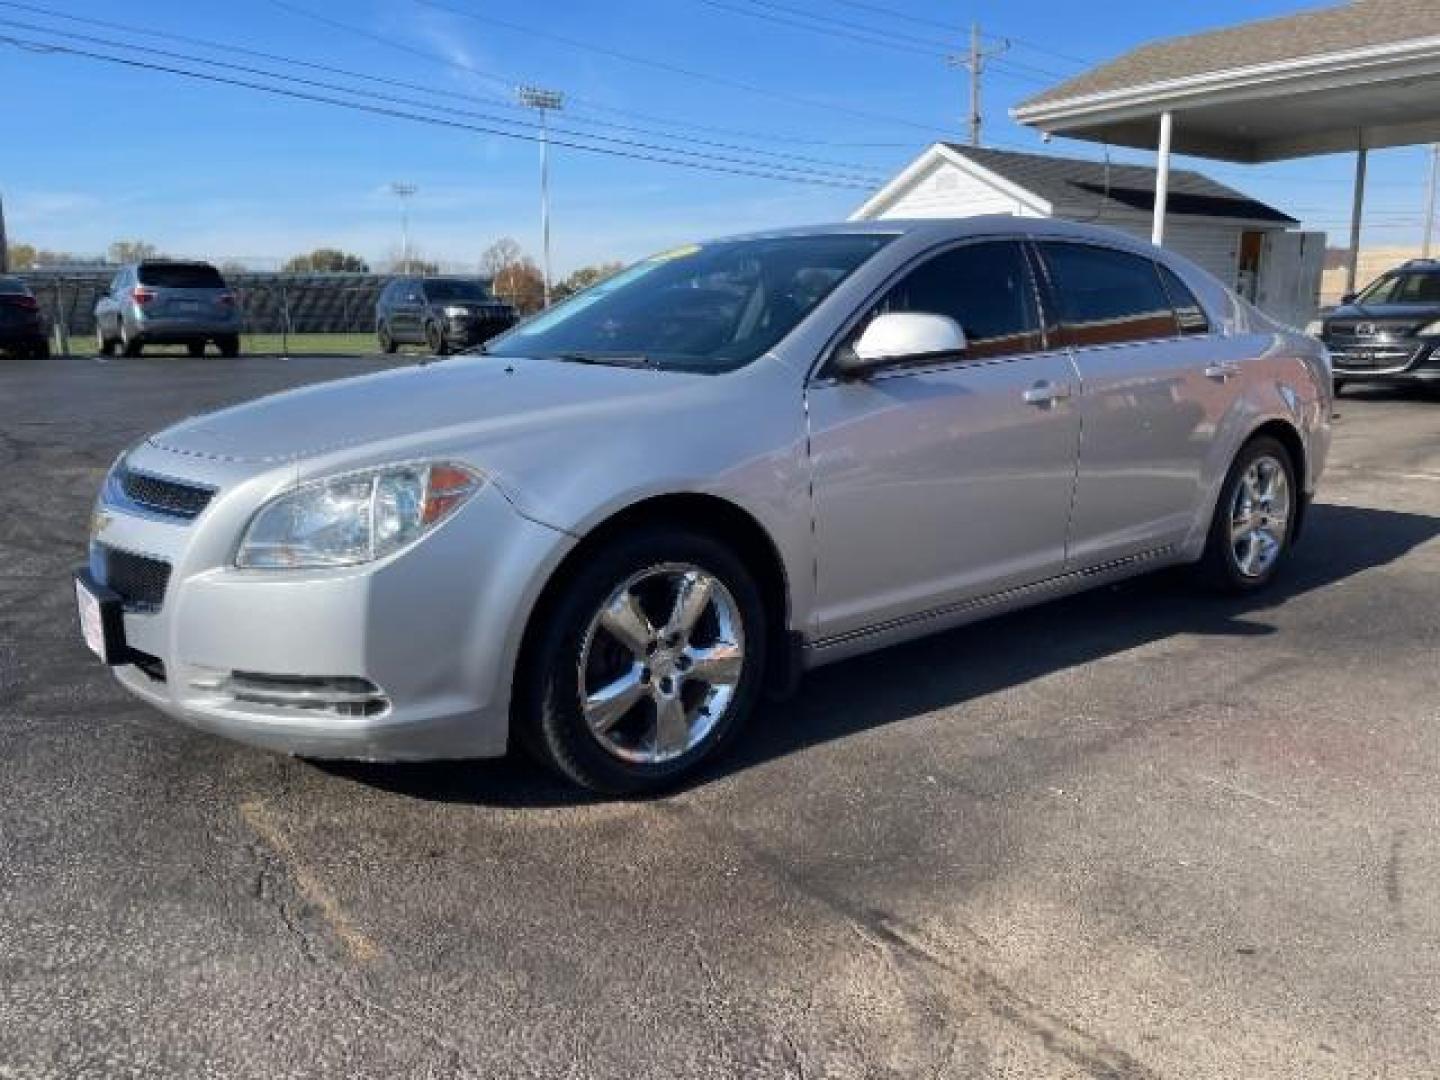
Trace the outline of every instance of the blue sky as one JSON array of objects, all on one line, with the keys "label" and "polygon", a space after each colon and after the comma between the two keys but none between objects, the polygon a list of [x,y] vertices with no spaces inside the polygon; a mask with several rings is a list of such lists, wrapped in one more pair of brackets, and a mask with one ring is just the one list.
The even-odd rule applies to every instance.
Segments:
[{"label": "blue sky", "polygon": [[[448,108],[510,115],[502,100],[517,79],[560,88],[570,104],[556,124],[653,144],[655,134],[591,126],[606,121],[824,161],[784,161],[819,174],[890,175],[936,137],[963,138],[965,77],[926,50],[962,47],[968,22],[1017,41],[987,79],[987,142],[1008,148],[1043,149],[1035,134],[1008,121],[1007,108],[1088,60],[1103,60],[1147,40],[1313,7],[1283,0],[1212,0],[1204,5],[1109,0],[1102,6],[1054,0],[873,0],[917,20],[954,21],[955,33],[836,0],[773,0],[780,8],[803,9],[909,37],[920,51],[883,47],[737,14],[747,0],[557,0],[520,5],[489,0],[433,0],[470,18],[417,0],[233,0],[224,4],[154,0],[135,7],[94,0],[25,0],[56,12],[222,42],[419,86]],[[490,241],[508,234],[538,252],[538,149],[533,143],[387,118],[55,54],[0,47],[8,104],[0,113],[0,182],[12,238],[54,249],[93,253],[121,236],[148,239],[171,253],[271,261],[323,244],[345,247],[380,263],[399,248],[399,212],[389,182],[413,182],[412,233],[417,250],[448,263],[469,264]],[[698,236],[846,216],[866,192],[711,173],[556,148],[553,159],[554,253],[558,272],[600,259],[629,259]],[[1255,168],[1205,163],[1196,166],[1344,239],[1353,160],[1341,155]],[[1372,154],[1369,245],[1409,244],[1420,235],[1427,151],[1411,148]],[[181,52],[270,68],[245,55],[147,39],[0,4],[5,35],[42,37],[18,24],[67,28],[75,47],[115,51],[114,42],[160,50],[124,54],[164,65]],[[498,24],[496,19],[586,43],[589,49]],[[1094,157],[1095,148],[1056,140],[1051,151]],[[352,31],[297,14],[286,5],[350,24]],[[754,160],[753,151],[707,147],[707,152]],[[393,96],[418,97],[417,90],[371,86]]]}]

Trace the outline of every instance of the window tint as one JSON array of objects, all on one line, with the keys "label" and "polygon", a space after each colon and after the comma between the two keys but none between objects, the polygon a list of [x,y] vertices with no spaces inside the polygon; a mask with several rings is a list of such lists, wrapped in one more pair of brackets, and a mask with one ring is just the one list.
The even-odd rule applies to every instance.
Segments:
[{"label": "window tint", "polygon": [[4,276],[0,276],[0,294],[25,294],[27,290],[23,281],[16,277]]},{"label": "window tint", "polygon": [[1152,260],[1111,249],[1079,244],[1048,242],[1041,245],[1069,342],[1079,347],[1172,337],[1178,334],[1177,318]]},{"label": "window tint", "polygon": [[1192,291],[1171,269],[1163,264],[1157,264],[1164,284],[1176,314],[1181,335],[1207,334],[1210,328],[1207,315]]},{"label": "window tint", "polygon": [[139,280],[142,285],[166,288],[224,288],[225,284],[222,277],[214,267],[201,263],[158,263],[142,265],[139,269]]},{"label": "window tint", "polygon": [[436,301],[463,300],[470,301],[484,301],[490,298],[486,288],[478,282],[453,279],[424,279],[424,290],[429,300]]},{"label": "window tint", "polygon": [[1018,242],[1007,241],[972,244],[936,256],[912,271],[889,291],[874,312],[922,312],[949,316],[960,325],[968,340],[967,357],[979,359],[1037,351],[1042,347],[1034,291],[1025,256]]}]

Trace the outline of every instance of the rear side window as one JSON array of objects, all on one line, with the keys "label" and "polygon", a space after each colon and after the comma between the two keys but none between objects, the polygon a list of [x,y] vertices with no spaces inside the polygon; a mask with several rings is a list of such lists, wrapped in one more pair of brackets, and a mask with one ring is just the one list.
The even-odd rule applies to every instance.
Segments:
[{"label": "rear side window", "polygon": [[207,264],[168,263],[140,265],[138,275],[140,284],[153,287],[170,288],[220,289],[225,288],[224,280],[215,268]]},{"label": "rear side window", "polygon": [[1209,321],[1204,309],[1188,286],[1168,267],[1163,264],[1158,264],[1161,277],[1174,309],[1181,335],[1196,335],[1209,333]]},{"label": "rear side window", "polygon": [[920,312],[950,316],[961,326],[968,340],[967,358],[981,359],[1039,351],[1041,338],[1033,284],[1021,245],[1009,240],[965,245],[932,258],[908,274],[887,293],[875,312]]},{"label": "rear side window", "polygon": [[1041,243],[1067,338],[1073,346],[1082,347],[1175,337],[1179,332],[1176,315],[1153,260],[1112,249],[1088,245],[1057,242]]}]

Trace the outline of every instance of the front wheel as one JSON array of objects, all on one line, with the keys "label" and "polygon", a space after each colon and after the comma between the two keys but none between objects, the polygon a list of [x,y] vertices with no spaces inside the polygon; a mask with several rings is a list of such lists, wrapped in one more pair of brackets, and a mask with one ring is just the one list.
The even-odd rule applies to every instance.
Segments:
[{"label": "front wheel", "polygon": [[449,351],[449,343],[443,327],[438,322],[432,322],[427,325],[425,334],[427,346],[433,355],[446,355]]},{"label": "front wheel", "polygon": [[1293,533],[1299,493],[1291,453],[1276,439],[1261,435],[1247,443],[1236,457],[1225,479],[1211,525],[1201,569],[1212,585],[1227,593],[1250,593],[1266,587],[1273,580],[1289,550]]},{"label": "front wheel", "polygon": [[203,357],[205,350],[205,341],[187,343],[187,352],[190,357]]},{"label": "front wheel", "polygon": [[652,793],[680,782],[727,742],[752,709],[762,682],[766,642],[762,600],[751,575],[728,547],[704,535],[656,527],[621,536],[586,558],[551,609],[543,613],[536,640],[528,652],[515,719],[520,738],[532,752],[577,784],[603,794],[625,796]]},{"label": "front wheel", "polygon": [[389,328],[388,324],[381,323],[377,330],[377,338],[380,349],[383,353],[389,355],[394,354],[397,350],[398,346]]},{"label": "front wheel", "polygon": [[222,357],[235,358],[240,355],[240,338],[238,334],[226,334],[215,339],[217,347]]}]

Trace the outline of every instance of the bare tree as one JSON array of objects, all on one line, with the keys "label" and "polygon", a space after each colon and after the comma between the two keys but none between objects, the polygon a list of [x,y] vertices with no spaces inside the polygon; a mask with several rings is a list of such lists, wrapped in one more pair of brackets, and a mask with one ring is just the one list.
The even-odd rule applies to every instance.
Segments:
[{"label": "bare tree", "polygon": [[131,240],[118,240],[109,245],[108,252],[108,261],[117,264],[126,264],[156,257],[159,252],[155,245],[142,240],[133,239]]}]

